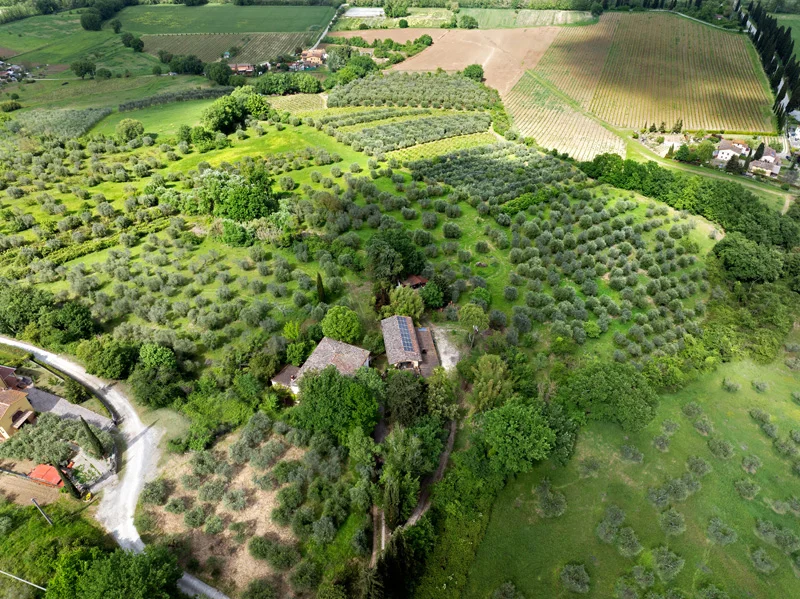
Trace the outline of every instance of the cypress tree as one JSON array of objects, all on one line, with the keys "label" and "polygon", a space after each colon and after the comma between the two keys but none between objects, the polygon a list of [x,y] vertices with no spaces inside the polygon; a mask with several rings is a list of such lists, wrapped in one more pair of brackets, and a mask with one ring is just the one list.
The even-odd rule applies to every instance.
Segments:
[{"label": "cypress tree", "polygon": [[80,420],[84,430],[94,453],[100,457],[105,457],[105,451],[103,446],[101,442],[94,432],[82,416],[81,415]]},{"label": "cypress tree", "polygon": [[81,499],[81,496],[77,489],[70,479],[63,473],[61,469],[58,465],[54,465],[64,485],[64,486],[73,497],[77,499]]},{"label": "cypress tree", "polygon": [[317,294],[319,302],[326,302],[326,294],[322,278],[320,273],[318,271],[316,280]]}]

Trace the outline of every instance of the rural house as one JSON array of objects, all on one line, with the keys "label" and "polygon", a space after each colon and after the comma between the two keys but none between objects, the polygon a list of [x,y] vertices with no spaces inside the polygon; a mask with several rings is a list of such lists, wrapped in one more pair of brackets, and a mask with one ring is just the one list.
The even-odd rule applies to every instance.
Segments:
[{"label": "rural house", "polygon": [[254,76],[256,72],[255,66],[251,64],[228,64],[229,68],[232,70],[234,75],[242,75],[248,77]]},{"label": "rural house", "polygon": [[748,169],[750,173],[772,177],[776,177],[779,175],[781,168],[779,158],[777,164],[769,161],[767,161],[763,160],[755,160],[751,162]]},{"label": "rural house", "polygon": [[332,364],[343,375],[353,375],[361,366],[369,366],[369,351],[325,336],[320,342],[306,361],[300,368],[290,365],[281,370],[271,381],[274,385],[286,387],[294,394],[299,393],[299,382],[306,372],[324,369]]},{"label": "rural house", "polygon": [[424,377],[430,376],[434,368],[439,365],[438,355],[433,340],[431,332],[428,328],[415,328],[412,319],[407,316],[392,316],[381,321],[381,326],[387,358],[390,365],[400,369],[410,369]]},{"label": "rural house", "polygon": [[33,422],[35,415],[34,411],[27,398],[27,394],[22,391],[6,389],[0,392],[0,442],[10,438],[26,423]]},{"label": "rural house", "polygon": [[301,60],[309,66],[321,66],[324,62],[327,57],[327,55],[325,51],[321,49],[313,49],[311,50],[304,50],[301,54]]},{"label": "rural house", "polygon": [[760,161],[769,163],[774,164],[780,164],[780,158],[778,158],[777,153],[773,148],[767,146],[764,149],[762,157],[761,156]]},{"label": "rural house", "polygon": [[399,284],[404,287],[410,287],[416,290],[422,288],[429,280],[425,278],[417,275],[410,275]]},{"label": "rural house", "polygon": [[27,386],[26,382],[20,377],[16,376],[16,369],[8,366],[0,366],[0,390],[20,390],[26,388]]},{"label": "rural house", "polygon": [[750,149],[744,142],[722,139],[714,153],[714,158],[723,162],[728,162],[733,156],[742,157],[746,157],[749,155]]}]

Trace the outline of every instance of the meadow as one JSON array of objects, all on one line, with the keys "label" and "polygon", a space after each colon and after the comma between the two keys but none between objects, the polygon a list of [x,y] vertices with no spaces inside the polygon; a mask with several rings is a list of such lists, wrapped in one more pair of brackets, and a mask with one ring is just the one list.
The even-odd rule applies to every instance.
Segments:
[{"label": "meadow", "polygon": [[[800,405],[791,399],[800,389],[800,377],[783,363],[797,354],[784,351],[772,365],[743,362],[724,365],[675,394],[663,395],[655,420],[641,432],[626,435],[616,426],[594,423],[582,430],[574,459],[564,468],[545,462],[530,473],[517,478],[502,491],[494,507],[486,535],[476,557],[465,598],[482,598],[509,579],[527,596],[572,597],[560,581],[561,570],[567,563],[584,564],[591,579],[589,597],[609,597],[621,586],[631,587],[644,594],[649,587],[636,584],[631,574],[645,580],[656,564],[654,549],[663,545],[686,561],[677,576],[667,581],[657,577],[651,589],[662,596],[667,589],[679,589],[692,597],[710,584],[724,589],[730,597],[782,598],[792,596],[797,584],[795,564],[756,523],[761,519],[797,533],[800,513],[800,480],[792,470],[793,441],[787,438],[800,419]],[[700,477],[696,463],[689,494],[677,491],[666,501],[685,520],[685,531],[666,535],[658,516],[669,510],[663,503],[656,507],[647,497],[655,489],[671,488],[672,482],[692,471],[686,463],[698,456],[710,465],[710,472]],[[624,510],[624,527],[631,527],[641,546],[637,554],[626,558],[614,544],[602,541],[596,532],[610,505]],[[566,499],[566,512],[554,518],[542,513],[537,489],[544,478]],[[727,546],[709,538],[709,524],[716,517],[734,531],[736,540]],[[750,555],[762,548],[777,568],[765,574],[756,570]],[[729,442],[734,454],[723,460],[709,448],[712,438]],[[740,492],[743,480],[755,483],[756,497],[747,500]],[[765,417],[755,410],[764,410],[777,430],[756,420]],[[797,332],[786,341],[796,350]],[[744,470],[743,460],[754,473]],[[786,440],[786,449],[777,444]]]},{"label": "meadow", "polygon": [[176,134],[180,125],[185,124],[192,126],[199,124],[203,111],[213,102],[212,98],[204,100],[192,100],[161,105],[139,110],[113,113],[104,119],[92,129],[92,133],[96,133],[113,136],[117,125],[121,120],[133,118],[142,122],[145,132],[157,140],[162,137]]},{"label": "meadow", "polygon": [[322,30],[334,15],[334,9],[328,6],[238,6],[230,4],[211,4],[198,7],[189,7],[182,5],[145,5],[127,7],[117,15],[123,25],[123,30],[138,34],[197,33],[280,32],[297,32]]},{"label": "meadow", "polygon": [[194,54],[205,62],[212,62],[219,59],[232,48],[237,48],[236,54],[228,60],[241,63],[260,63],[274,59],[279,56],[293,54],[298,47],[308,47],[315,41],[313,33],[301,32],[276,32],[272,33],[217,33],[213,34],[193,33],[144,35],[140,38],[145,44],[145,52],[156,55],[160,49],[175,55],[180,54]]}]

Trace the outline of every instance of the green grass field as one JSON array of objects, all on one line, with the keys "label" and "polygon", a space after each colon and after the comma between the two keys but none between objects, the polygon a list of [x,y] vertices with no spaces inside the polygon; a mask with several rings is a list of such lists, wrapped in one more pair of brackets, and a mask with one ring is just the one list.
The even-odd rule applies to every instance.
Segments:
[{"label": "green grass field", "polygon": [[187,7],[183,5],[166,5],[134,6],[126,8],[117,15],[123,25],[123,30],[139,34],[190,33],[284,32],[322,30],[334,14],[334,9],[327,6],[239,6],[225,4],[196,7]]},{"label": "green grass field", "polygon": [[209,85],[208,81],[201,76],[162,77],[147,77],[115,78],[106,81],[73,79],[68,81],[37,81],[31,84],[15,84],[4,87],[5,94],[18,93],[24,109],[45,108],[83,108],[105,106],[116,108],[120,103],[169,92],[174,92]]},{"label": "green grass field", "polygon": [[44,47],[65,36],[81,31],[80,24],[80,16],[77,11],[69,11],[52,15],[46,15],[33,17],[0,25],[0,47],[14,52],[3,52],[4,56],[32,51]]},{"label": "green grass field", "polygon": [[[769,412],[782,440],[800,421],[800,406],[790,400],[791,391],[800,391],[800,376],[784,366],[783,357],[770,366],[760,366],[750,362],[727,364],[676,394],[663,396],[656,419],[641,433],[625,435],[617,426],[594,424],[582,431],[576,455],[567,467],[561,469],[548,462],[509,484],[495,504],[488,529],[474,563],[465,598],[483,599],[506,580],[511,580],[526,597],[573,597],[559,581],[561,569],[566,563],[584,563],[591,578],[590,597],[611,597],[618,577],[630,574],[634,565],[653,566],[652,549],[664,544],[684,559],[686,564],[671,585],[690,594],[709,583],[725,588],[731,597],[784,598],[794,596],[798,583],[789,557],[759,538],[753,530],[758,517],[797,531],[797,516],[776,502],[800,496],[800,479],[791,474],[791,461],[780,456],[747,411],[755,406]],[[685,474],[688,456],[702,456],[714,470],[702,479],[702,488],[683,502],[672,503],[674,508],[686,517],[686,532],[669,539],[658,525],[659,510],[645,498],[648,489]],[[613,546],[602,543],[594,532],[609,505],[620,506],[627,515],[624,526],[632,526],[644,549],[636,558],[623,558]],[[713,456],[706,441],[681,410],[690,400],[698,403],[715,428],[712,435],[733,443],[735,455],[726,461]],[[549,477],[554,489],[565,494],[568,506],[563,516],[548,520],[538,515],[535,488],[542,478]],[[725,548],[715,545],[706,538],[707,523],[716,516],[735,529],[739,540]],[[757,573],[750,560],[750,551],[762,546],[779,568],[769,576]],[[653,438],[660,434],[663,421],[672,420],[681,426],[672,438],[666,454],[653,447]],[[753,501],[744,500],[734,488],[734,482],[751,477],[762,489]],[[618,450],[624,444],[633,445],[645,455],[642,464],[623,461]],[[755,475],[746,474],[741,465],[744,455],[757,455],[764,464]],[[724,377],[741,384],[741,390],[732,394],[721,389]],[[768,391],[758,394],[750,385],[755,380],[768,382]],[[668,586],[657,581],[655,591],[663,593]],[[591,473],[591,460],[598,470]],[[797,342],[797,332],[788,340]]]},{"label": "green grass field", "polygon": [[786,14],[774,14],[778,21],[778,26],[791,27],[792,29],[792,38],[795,43],[795,49],[797,49],[800,44],[800,15]]},{"label": "green grass field", "polygon": [[588,11],[538,10],[518,10],[483,8],[462,8],[459,12],[459,16],[466,15],[474,17],[478,21],[480,29],[512,28],[578,24],[596,22]]},{"label": "green grass field", "polygon": [[203,110],[212,103],[213,99],[186,101],[160,105],[139,110],[123,112],[115,112],[104,119],[93,128],[92,132],[110,135],[114,135],[116,125],[123,119],[135,119],[142,122],[147,134],[153,134],[157,137],[176,133],[178,128],[182,124],[193,126],[199,124]]}]

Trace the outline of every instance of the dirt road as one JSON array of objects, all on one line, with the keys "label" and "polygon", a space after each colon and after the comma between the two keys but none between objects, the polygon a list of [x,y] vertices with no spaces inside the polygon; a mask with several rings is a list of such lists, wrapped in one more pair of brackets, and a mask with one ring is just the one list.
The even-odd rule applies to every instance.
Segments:
[{"label": "dirt road", "polygon": [[[80,382],[97,393],[116,417],[119,429],[126,445],[121,470],[104,489],[96,517],[122,548],[136,552],[143,551],[144,545],[134,525],[134,514],[139,495],[145,483],[157,477],[158,447],[163,431],[154,426],[145,426],[139,417],[130,401],[113,382],[108,382],[87,373],[82,366],[63,357],[9,337],[0,336],[0,342],[23,349],[33,355],[37,360],[50,365]],[[190,575],[185,574],[179,583],[181,590],[190,595],[204,595],[212,599],[228,599],[227,596]]]}]

